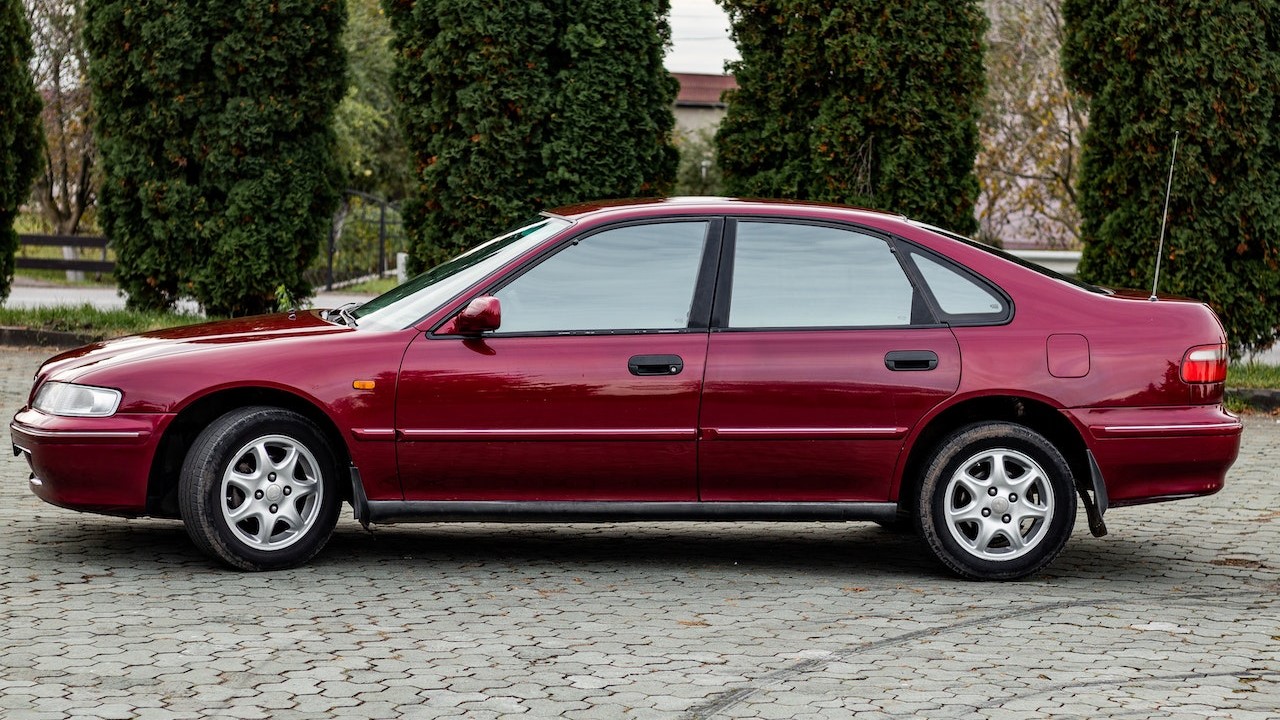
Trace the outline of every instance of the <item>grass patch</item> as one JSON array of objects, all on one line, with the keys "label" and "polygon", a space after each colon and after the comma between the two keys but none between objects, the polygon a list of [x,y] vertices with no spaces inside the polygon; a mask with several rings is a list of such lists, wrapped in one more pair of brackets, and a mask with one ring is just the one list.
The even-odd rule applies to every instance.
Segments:
[{"label": "grass patch", "polygon": [[363,281],[359,283],[339,288],[335,288],[333,292],[356,294],[361,294],[380,295],[396,287],[400,283],[393,277]]},{"label": "grass patch", "polygon": [[208,319],[201,315],[181,313],[137,312],[119,309],[105,310],[86,304],[78,306],[46,306],[34,308],[0,308],[0,325],[49,331],[74,333],[98,339],[103,339],[204,322]]},{"label": "grass patch", "polygon": [[1280,366],[1269,365],[1258,363],[1239,363],[1229,365],[1226,383],[1227,387],[1241,388],[1280,389]]}]

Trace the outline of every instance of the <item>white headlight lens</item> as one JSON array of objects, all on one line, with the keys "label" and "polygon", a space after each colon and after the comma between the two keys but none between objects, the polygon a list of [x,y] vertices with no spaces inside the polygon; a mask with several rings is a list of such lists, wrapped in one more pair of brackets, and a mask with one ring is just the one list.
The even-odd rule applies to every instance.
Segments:
[{"label": "white headlight lens", "polygon": [[116,412],[122,396],[120,392],[113,389],[58,382],[47,382],[41,387],[33,403],[33,408],[52,415],[83,417],[104,417],[112,415]]}]

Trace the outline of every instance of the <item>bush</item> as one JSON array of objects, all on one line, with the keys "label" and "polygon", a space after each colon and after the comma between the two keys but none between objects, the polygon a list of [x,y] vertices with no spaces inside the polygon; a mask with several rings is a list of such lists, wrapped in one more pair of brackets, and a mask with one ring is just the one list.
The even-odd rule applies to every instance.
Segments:
[{"label": "bush", "polygon": [[30,34],[21,3],[16,0],[0,0],[0,303],[7,299],[15,266],[14,259],[18,246],[18,236],[13,226],[21,205],[26,199],[37,170],[42,137],[40,123],[41,101],[34,87],[28,64],[32,56]]},{"label": "bush", "polygon": [[337,203],[341,170],[336,163],[332,113],[345,91],[345,59],[340,40],[347,9],[341,0],[324,3],[271,0],[192,4],[183,0],[86,0],[86,36],[105,176],[100,202],[101,224],[118,256],[117,277],[132,309],[165,309],[182,297],[194,297],[211,314],[252,315],[275,308],[278,287],[294,298],[311,294],[303,275],[327,231]]},{"label": "bush", "polygon": [[987,22],[976,0],[832,0],[824,4],[803,0],[721,0],[729,13],[742,59],[731,65],[740,89],[730,93],[727,115],[716,138],[727,190],[736,195],[791,198],[848,203],[888,209],[968,234],[977,230],[973,210],[979,187],[972,169],[978,148],[977,122],[983,85],[983,34]]},{"label": "bush", "polygon": [[1161,269],[1160,290],[1205,300],[1223,317],[1233,355],[1267,347],[1275,341],[1280,321],[1280,122],[1280,32],[1273,20],[1280,16],[1280,4],[1274,0],[1228,4],[1206,0],[1168,0],[1164,2],[1068,0],[1063,6],[1067,30],[1063,56],[1069,82],[1090,100],[1090,122],[1084,141],[1079,195],[1084,246],[1080,276],[1108,286],[1151,288],[1174,133],[1181,133],[1168,216],[1168,233]]},{"label": "bush", "polygon": [[415,155],[417,191],[405,207],[415,271],[429,266],[547,208],[591,199],[655,195],[670,187],[676,172],[677,154],[670,140],[677,83],[663,67],[663,53],[670,34],[665,19],[669,1],[548,0],[544,2],[476,3],[465,0],[386,0],[397,52],[396,80],[406,138]]}]

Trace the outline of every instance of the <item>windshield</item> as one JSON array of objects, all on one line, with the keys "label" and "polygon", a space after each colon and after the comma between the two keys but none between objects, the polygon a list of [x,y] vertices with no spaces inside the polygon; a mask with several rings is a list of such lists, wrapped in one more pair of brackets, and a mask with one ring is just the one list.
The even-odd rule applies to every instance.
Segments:
[{"label": "windshield", "polygon": [[568,221],[557,218],[540,218],[535,222],[493,239],[423,273],[358,307],[352,312],[361,329],[390,330],[406,328],[438,308],[487,275],[569,225]]},{"label": "windshield", "polygon": [[1026,260],[1006,251],[929,224],[912,220],[907,220],[910,224],[945,236],[997,256],[1043,275],[1062,281],[1091,292],[1099,294],[1110,294],[1107,289],[1082,281],[1075,277],[1062,274],[1034,262]]}]

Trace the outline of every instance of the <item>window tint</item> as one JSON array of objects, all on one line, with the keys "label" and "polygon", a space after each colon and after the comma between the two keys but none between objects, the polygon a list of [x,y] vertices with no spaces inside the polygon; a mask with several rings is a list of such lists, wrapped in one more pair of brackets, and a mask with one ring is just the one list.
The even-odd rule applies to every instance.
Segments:
[{"label": "window tint", "polygon": [[860,327],[910,325],[914,289],[885,241],[865,234],[827,227],[780,223],[742,222],[738,224],[729,321],[731,327]]},{"label": "window tint", "polygon": [[609,330],[680,329],[687,327],[708,226],[706,221],[629,226],[601,232],[569,245],[496,292],[503,306],[500,333]]},{"label": "window tint", "polygon": [[995,293],[954,269],[919,253],[912,253],[912,258],[941,309],[947,315],[1002,315],[1004,311],[1004,303]]}]

